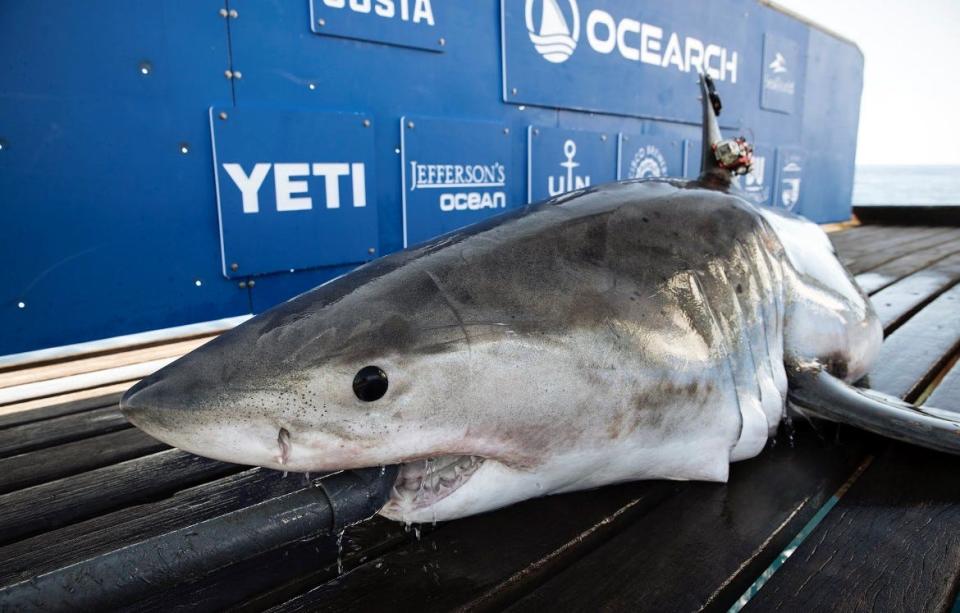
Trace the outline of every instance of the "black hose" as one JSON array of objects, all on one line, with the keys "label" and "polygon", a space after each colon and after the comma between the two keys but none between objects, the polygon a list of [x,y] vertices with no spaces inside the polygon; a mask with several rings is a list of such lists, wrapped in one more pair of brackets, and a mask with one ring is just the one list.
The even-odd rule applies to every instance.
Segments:
[{"label": "black hose", "polygon": [[0,611],[41,610],[96,610],[134,603],[145,594],[197,579],[217,570],[299,541],[338,533],[346,527],[371,517],[386,503],[399,472],[399,466],[344,471],[328,476],[301,490],[161,535],[7,586],[0,588]]}]

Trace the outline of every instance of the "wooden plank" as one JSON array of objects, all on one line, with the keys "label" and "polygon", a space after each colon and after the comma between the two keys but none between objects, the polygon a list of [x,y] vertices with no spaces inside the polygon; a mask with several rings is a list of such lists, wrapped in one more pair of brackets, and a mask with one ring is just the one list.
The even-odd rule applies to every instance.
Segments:
[{"label": "wooden plank", "polygon": [[654,507],[682,486],[675,482],[649,482],[628,484],[527,501],[490,514],[470,517],[444,524],[411,545],[368,561],[346,573],[278,606],[275,611],[313,610],[338,611],[451,610],[509,580],[515,574],[546,572],[580,557],[617,533],[635,517]]},{"label": "wooden plank", "polygon": [[885,329],[894,329],[934,297],[953,285],[960,281],[960,253],[941,260],[926,268],[906,277],[871,296],[871,300]]},{"label": "wooden plank", "polygon": [[158,359],[181,356],[209,342],[214,336],[171,343],[150,347],[73,360],[40,366],[21,368],[0,373],[0,388],[31,383],[91,372],[153,361]]},{"label": "wooden plank", "polygon": [[911,228],[894,226],[861,226],[855,234],[840,233],[829,235],[837,250],[845,257],[851,257],[874,251],[878,244],[886,244],[890,243],[901,244],[929,233],[934,228],[916,227]]},{"label": "wooden plank", "polygon": [[165,495],[198,483],[240,471],[242,467],[200,457],[178,450],[169,450],[90,471],[79,475],[34,486],[0,496],[0,543],[7,543],[73,523],[122,507]]},{"label": "wooden plank", "polygon": [[919,228],[909,231],[894,233],[895,229],[889,228],[884,228],[885,234],[879,234],[873,242],[868,242],[849,249],[840,249],[838,252],[841,260],[854,275],[864,272],[895,258],[912,253],[929,246],[931,242],[937,244],[945,241],[942,235],[954,232],[953,228]]},{"label": "wooden plank", "polygon": [[108,406],[71,415],[33,422],[0,430],[0,458],[77,440],[130,427],[117,406]]},{"label": "wooden plank", "polygon": [[938,408],[960,412],[960,361],[956,361],[958,356],[954,356],[954,362],[939,384],[924,404]]},{"label": "wooden plank", "polygon": [[922,391],[925,385],[939,370],[960,343],[960,284],[942,294],[896,330],[885,340],[876,364],[869,374],[871,386],[897,396],[913,399]]},{"label": "wooden plank", "polygon": [[116,405],[127,386],[123,385],[121,389],[109,389],[89,390],[41,400],[31,401],[17,405],[8,405],[0,408],[0,429],[23,424],[81,412],[93,409]]},{"label": "wooden plank", "polygon": [[0,494],[51,481],[127,460],[158,452],[169,447],[135,428],[129,428],[112,433],[9,457],[0,460]]},{"label": "wooden plank", "polygon": [[812,431],[799,432],[795,449],[783,444],[765,452],[757,459],[732,465],[729,485],[689,484],[682,493],[636,521],[626,530],[515,603],[509,611],[557,610],[570,611],[624,610],[677,611],[727,610],[756,578],[767,567],[863,459],[861,436],[824,448]]},{"label": "wooden plank", "polygon": [[918,233],[912,236],[908,233],[898,239],[875,243],[867,252],[857,255],[850,267],[858,273],[869,271],[904,255],[917,252],[930,247],[946,244],[956,244],[960,235],[960,228],[934,228],[923,234]]},{"label": "wooden plank", "polygon": [[267,499],[291,492],[304,486],[305,482],[301,475],[291,475],[285,479],[279,472],[255,468],[190,487],[186,487],[170,496],[147,500],[19,541],[0,548],[0,585],[7,585],[188,525],[194,524]]},{"label": "wooden plank", "polygon": [[856,276],[857,283],[869,294],[875,293],[883,288],[944,258],[960,252],[960,241],[955,241],[938,245],[896,258],[874,269]]}]

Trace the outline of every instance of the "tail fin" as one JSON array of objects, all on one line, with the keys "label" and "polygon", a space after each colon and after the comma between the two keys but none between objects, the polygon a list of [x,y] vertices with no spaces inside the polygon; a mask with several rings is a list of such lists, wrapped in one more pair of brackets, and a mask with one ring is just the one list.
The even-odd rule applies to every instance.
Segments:
[{"label": "tail fin", "polygon": [[894,397],[876,391],[853,387],[827,373],[820,368],[806,368],[790,373],[789,401],[808,414],[831,421],[848,424],[884,436],[943,452],[960,455],[960,414],[930,407],[918,407]]}]

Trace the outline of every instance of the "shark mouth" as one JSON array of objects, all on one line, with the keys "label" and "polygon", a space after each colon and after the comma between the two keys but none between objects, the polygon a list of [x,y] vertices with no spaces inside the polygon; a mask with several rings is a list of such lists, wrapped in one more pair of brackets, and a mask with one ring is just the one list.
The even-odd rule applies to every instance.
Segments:
[{"label": "shark mouth", "polygon": [[484,462],[484,457],[469,455],[447,455],[422,459],[403,464],[389,500],[381,513],[388,516],[430,507],[451,494],[458,489],[472,477]]}]

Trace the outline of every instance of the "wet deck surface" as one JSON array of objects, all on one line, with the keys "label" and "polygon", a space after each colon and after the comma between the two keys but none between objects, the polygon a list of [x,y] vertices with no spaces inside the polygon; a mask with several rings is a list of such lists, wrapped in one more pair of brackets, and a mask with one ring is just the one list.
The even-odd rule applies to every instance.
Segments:
[{"label": "wet deck surface", "polygon": [[[733,465],[729,484],[644,482],[534,500],[493,513],[414,530],[377,518],[347,530],[340,545],[330,536],[307,538],[264,552],[256,531],[239,531],[231,537],[234,555],[215,569],[198,569],[177,549],[164,558],[165,578],[120,585],[111,576],[93,578],[97,591],[76,594],[88,608],[239,610],[429,611],[434,610],[728,610],[825,504],[836,505],[747,605],[747,610],[949,610],[957,597],[960,556],[960,459],[825,424],[800,424],[755,459]],[[310,484],[304,476],[224,464],[168,448],[125,424],[114,395],[0,417],[0,587],[0,610],[13,609],[42,576],[177,532],[200,538],[213,520],[235,517],[259,502],[300,491]],[[960,412],[960,228],[860,226],[831,235],[842,257],[873,298],[888,333],[881,358],[869,378],[874,389]],[[137,564],[122,569],[126,576],[138,577]],[[65,609],[79,604],[70,597],[58,601]]]}]

